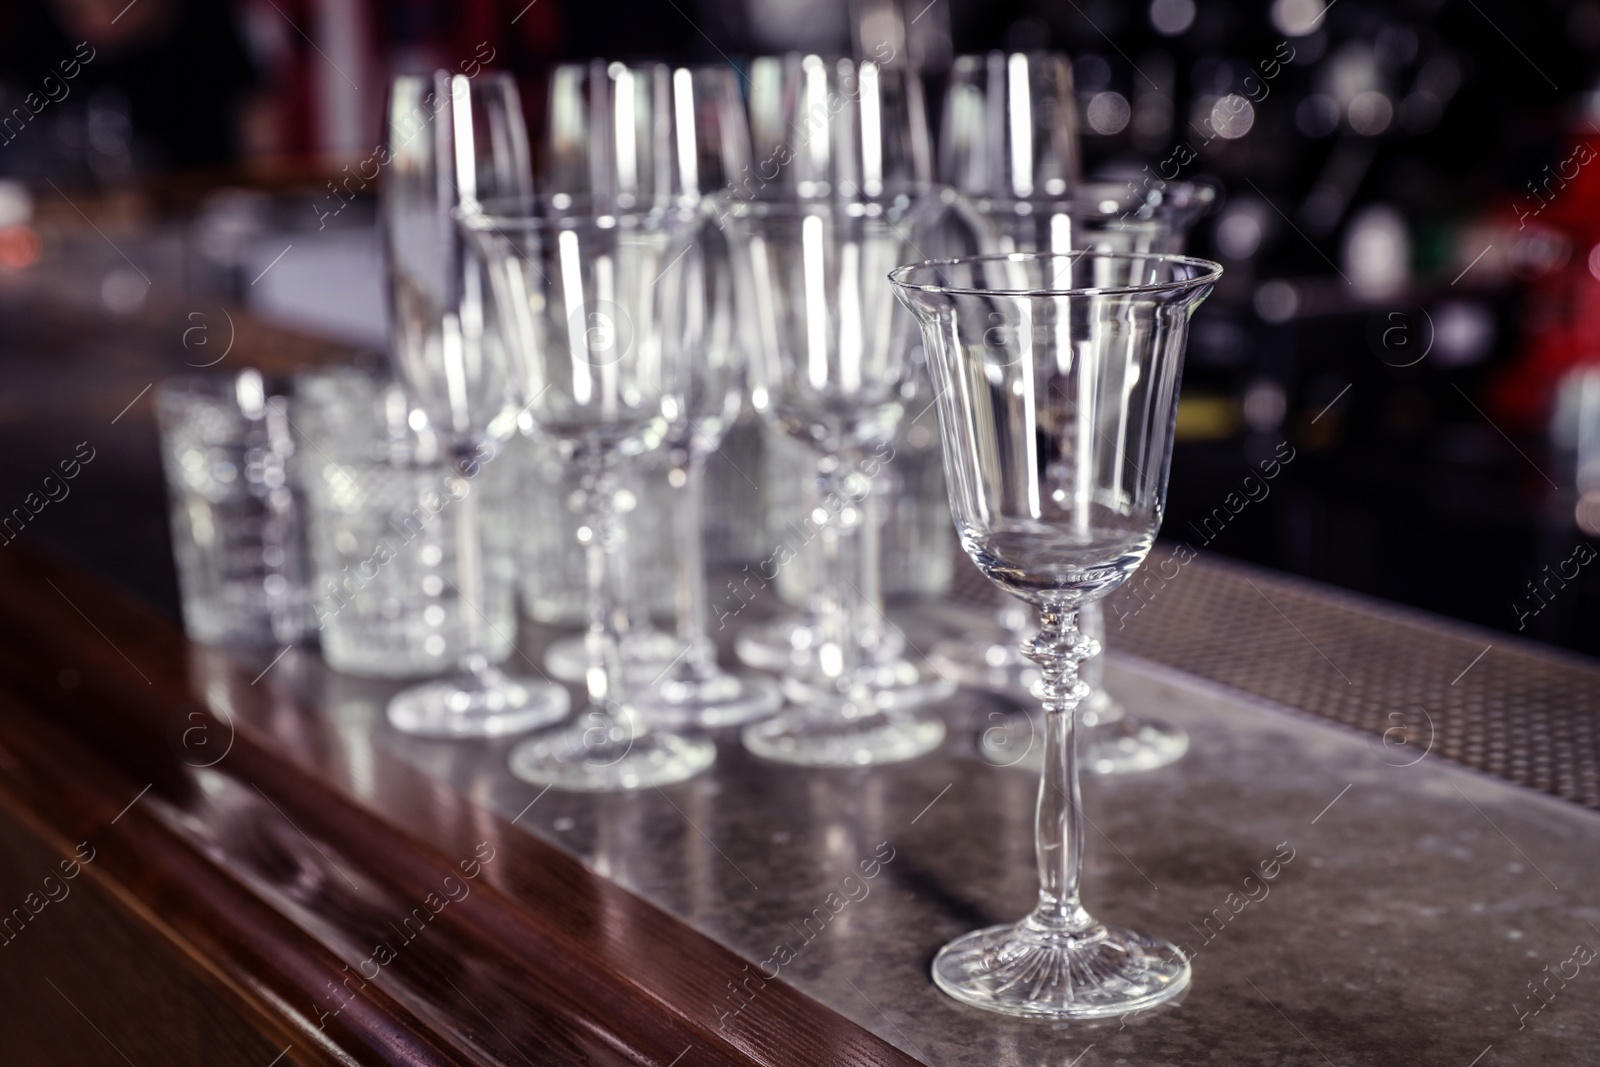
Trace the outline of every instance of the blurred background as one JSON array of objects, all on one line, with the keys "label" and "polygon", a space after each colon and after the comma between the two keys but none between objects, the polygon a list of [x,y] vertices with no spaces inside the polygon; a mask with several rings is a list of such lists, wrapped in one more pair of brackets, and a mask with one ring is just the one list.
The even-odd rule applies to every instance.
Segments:
[{"label": "blurred background", "polygon": [[[148,386],[174,373],[231,362],[270,370],[381,354],[386,335],[375,214],[385,88],[392,74],[440,69],[514,71],[536,124],[550,66],[593,57],[723,62],[792,49],[885,56],[922,69],[935,107],[953,55],[992,50],[1064,50],[1073,58],[1087,173],[1127,179],[1214,179],[1225,193],[1190,245],[1228,268],[1223,284],[1195,318],[1164,537],[1559,646],[1600,655],[1600,569],[1590,540],[1600,534],[1600,42],[1598,0],[984,0],[455,0],[0,0],[0,547],[19,536],[47,545],[177,615]],[[92,455],[61,495],[40,488],[62,457]],[[1270,457],[1282,464],[1271,481],[1257,473]]]}]

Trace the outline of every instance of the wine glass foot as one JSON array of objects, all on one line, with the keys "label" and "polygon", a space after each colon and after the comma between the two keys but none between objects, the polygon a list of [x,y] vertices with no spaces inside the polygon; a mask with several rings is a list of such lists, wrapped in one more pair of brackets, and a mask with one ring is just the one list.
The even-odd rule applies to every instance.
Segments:
[{"label": "wine glass foot", "polygon": [[945,735],[945,725],[940,717],[922,712],[893,709],[854,718],[823,718],[812,708],[801,706],[745,728],[741,737],[746,748],[760,758],[788,764],[823,767],[858,767],[907,761],[937,749]]},{"label": "wine glass foot", "polygon": [[[1125,715],[1113,721],[1092,725],[1082,724],[1082,765],[1087,771],[1099,775],[1110,775],[1152,770],[1176,761],[1187,752],[1188,736],[1182,729],[1159,721]],[[1008,714],[985,730],[979,742],[980,753],[987,763],[1005,767],[1016,766],[1037,773],[1043,765],[1043,738],[1035,719],[1024,710]]]},{"label": "wine glass foot", "polygon": [[1094,774],[1107,775],[1152,770],[1174,762],[1186,753],[1189,742],[1187,735],[1181,728],[1156,720],[1126,715],[1118,719],[1090,727],[1086,730],[1083,757],[1085,767]]},{"label": "wine glass foot", "polygon": [[607,792],[636,790],[685,781],[710,767],[715,759],[715,744],[707,738],[693,738],[659,731],[635,732],[593,711],[564,728],[524,740],[514,748],[508,761],[512,775],[530,784],[577,792]]},{"label": "wine glass foot", "polygon": [[1022,654],[1015,637],[995,632],[964,635],[939,641],[929,651],[929,660],[945,675],[964,687],[1008,694],[1020,697],[1028,695],[1041,676],[1038,667]]},{"label": "wine glass foot", "polygon": [[386,718],[398,731],[418,736],[441,738],[477,738],[506,736],[547,726],[565,717],[570,703],[565,689],[547,682],[510,676],[492,668],[480,675],[466,675],[429,682],[405,689],[390,699]]},{"label": "wine glass foot", "polygon": [[[682,652],[684,647],[674,636],[655,629],[634,629],[621,641],[621,655],[628,682],[635,686],[648,686],[665,671]],[[580,634],[556,640],[547,648],[543,664],[551,676],[561,681],[576,684],[582,683],[590,666],[585,636]]]},{"label": "wine glass foot", "polygon": [[[735,640],[735,656],[746,666],[771,673],[782,673],[804,669],[810,664],[823,640],[820,623],[814,617],[801,614],[791,614],[744,629]],[[882,659],[897,659],[904,650],[904,637],[897,631],[889,627],[883,634],[875,656]]]},{"label": "wine glass foot", "polygon": [[762,677],[740,677],[719,670],[703,676],[682,678],[668,677],[657,682],[651,690],[639,694],[632,699],[633,706],[650,724],[670,728],[719,729],[747,724],[772,715],[782,706],[783,698],[778,685],[774,680]]},{"label": "wine glass foot", "polygon": [[1190,982],[1191,968],[1183,953],[1171,943],[1130,931],[1095,925],[1073,934],[1050,930],[1031,918],[1018,923],[974,931],[947,944],[936,956],[932,969],[934,981],[943,992],[972,1007],[1017,1016],[1060,1019],[1090,1019],[1115,1017],[1152,1007],[1181,994]]},{"label": "wine glass foot", "polygon": [[[906,709],[948,698],[956,691],[957,684],[929,663],[918,663],[909,659],[885,660],[862,667],[859,681],[862,691],[870,692],[876,707]],[[813,705],[828,699],[835,690],[821,688],[808,673],[783,677],[781,684],[784,696],[796,705]]]}]

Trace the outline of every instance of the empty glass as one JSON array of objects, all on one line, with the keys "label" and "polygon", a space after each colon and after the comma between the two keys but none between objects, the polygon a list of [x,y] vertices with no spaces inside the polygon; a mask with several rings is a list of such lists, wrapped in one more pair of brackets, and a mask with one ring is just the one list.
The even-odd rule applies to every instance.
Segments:
[{"label": "empty glass", "polygon": [[235,375],[181,377],[162,382],[154,392],[185,630],[197,642],[235,645],[294,644],[308,632],[307,577],[302,510],[287,476],[294,446],[283,398],[270,395],[260,372],[248,369]]},{"label": "empty glass", "polygon": [[[684,401],[668,424],[666,446],[672,459],[673,527],[676,546],[677,650],[634,695],[635,706],[657,723],[711,728],[741,724],[775,711],[782,700],[771,679],[739,677],[721,670],[706,631],[707,605],[703,530],[705,464],[738,414],[742,401],[746,337],[739,328],[736,281],[727,237],[715,213],[705,209],[705,194],[723,189],[750,164],[748,129],[736,70],[727,65],[670,68],[663,65],[635,68],[610,63],[601,84],[593,66],[588,75],[591,104],[610,95],[611,105],[592,128],[610,129],[605,152],[591,150],[588,158],[609,163],[593,179],[596,189],[622,203],[648,201],[679,217],[687,251],[664,269],[672,271],[681,333],[674,340],[683,356],[671,364],[679,379],[672,392]],[[649,144],[640,143],[640,132],[649,133]],[[641,132],[640,113],[649,118]],[[636,121],[624,121],[630,109]]]},{"label": "empty glass", "polygon": [[492,195],[527,195],[531,190],[529,155],[517,86],[508,75],[486,72],[473,79],[440,71],[431,78],[404,76],[394,79],[389,107],[391,154],[382,200],[382,230],[387,261],[392,357],[396,372],[454,467],[458,615],[462,632],[461,658],[453,676],[397,693],[388,707],[388,719],[398,730],[428,736],[496,736],[523,731],[558,720],[569,706],[566,691],[551,682],[506,675],[489,662],[485,604],[486,576],[475,474],[485,455],[517,431],[517,415],[503,340],[486,310],[486,284],[478,258],[467,254],[453,212]]},{"label": "empty glass", "polygon": [[[561,64],[550,73],[541,190],[562,211],[579,202],[593,213],[633,214],[699,205],[701,169],[708,180],[721,173],[708,149],[722,140],[697,138],[703,121],[734,137],[744,131],[736,84],[731,99],[723,92],[706,92],[712,81],[680,68],[689,85],[679,89],[679,72],[663,64],[631,65],[596,59],[587,63]],[[684,655],[682,643],[652,626],[635,563],[637,549],[618,555],[617,612],[623,666],[638,691],[647,688]],[[546,651],[546,665],[556,677],[581,682],[589,661],[582,636],[554,642]],[[627,481],[665,473],[651,456],[631,463],[635,469],[618,474]],[[640,487],[654,503],[662,485]],[[732,78],[732,68],[721,68]]]},{"label": "empty glass", "polygon": [[[756,164],[733,183],[728,209],[758,220],[769,205],[788,203],[829,205],[842,217],[875,215],[909,260],[926,259],[919,246],[924,215],[910,209],[931,189],[931,147],[920,78],[909,70],[797,54],[756,60],[750,67],[749,107]],[[881,561],[882,493],[854,484],[848,507],[838,514],[857,532],[848,543],[861,546],[860,570],[845,591],[853,602],[851,652],[862,672],[876,674],[869,687],[877,704],[913,705],[948,695],[954,685],[919,655],[907,656],[903,637],[884,615]],[[822,660],[837,640],[826,633],[829,598],[838,603],[839,579],[818,555],[825,546],[813,517],[833,511],[825,497],[807,494],[795,517],[801,529],[795,552],[804,559],[804,573],[820,576],[818,591],[808,612],[743,630],[735,645],[744,663],[786,672],[785,692],[802,703],[834,699],[839,664]],[[856,348],[858,327],[871,333],[888,329],[894,305],[875,297],[876,282],[854,275],[862,247],[853,237],[842,237],[841,277],[822,282],[821,260],[813,257],[811,301],[842,299],[853,305],[836,309],[843,350]],[[919,377],[912,361],[917,348],[913,335],[894,365],[908,374],[898,381],[877,384],[900,392],[896,423]],[[874,442],[870,475],[886,474],[895,453],[891,437]],[[785,237],[774,233],[774,251],[799,238],[797,230]],[[802,295],[798,293],[759,298],[787,305]],[[840,231],[831,223],[822,230],[831,242]],[[807,314],[829,316],[835,312],[819,306]],[[791,435],[794,431],[780,419],[773,424]],[[876,761],[861,749],[855,757]],[[771,400],[771,390],[753,395]],[[841,388],[851,391],[848,373]],[[760,346],[776,340],[762,335]]]},{"label": "empty glass", "polygon": [[[945,253],[1062,252],[1086,249],[1182,253],[1189,228],[1214,203],[1215,191],[1204,184],[1149,181],[1144,183],[1082,182],[1078,177],[1078,134],[1070,61],[1059,53],[994,53],[957,59],[947,91],[940,156],[940,176],[960,193],[940,234]],[[1039,677],[1036,667],[1020,652],[1020,643],[1037,625],[1027,606],[1003,594],[994,625],[936,643],[928,654],[944,673],[965,685],[1025,697]],[[1084,677],[1096,689],[1080,708],[1086,764],[1098,774],[1150,769],[1178,759],[1187,748],[1187,735],[1174,726],[1130,716],[1099,685],[1099,667],[1093,666]],[[1023,711],[983,735],[982,753],[993,762],[1033,767],[1042,757],[1040,745],[1019,746],[1019,740],[1034,738],[1034,724]],[[1080,619],[1085,631],[1103,631],[1100,604],[1086,604]]]},{"label": "empty glass", "polygon": [[755,290],[753,380],[765,397],[760,409],[776,428],[807,445],[814,455],[817,505],[807,518],[805,537],[821,547],[820,642],[805,669],[784,679],[794,706],[772,719],[745,728],[745,746],[762,757],[786,762],[828,766],[868,765],[912,758],[936,747],[945,735],[942,720],[915,707],[923,700],[950,692],[949,684],[904,660],[889,662],[862,655],[863,634],[883,630],[872,479],[883,466],[919,369],[913,361],[911,324],[884,303],[890,292],[880,278],[907,257],[910,198],[883,201],[736,204],[745,270]]},{"label": "empty glass", "polygon": [[[581,474],[564,462],[556,449],[538,437],[536,430],[507,443],[508,462],[520,471],[514,509],[516,573],[523,610],[534,620],[557,627],[582,627],[587,617],[587,588],[583,548],[575,540],[581,520],[569,507],[570,496],[580,488]],[[675,604],[674,555],[671,538],[629,538],[626,546],[627,572],[643,612],[660,617],[670,616]],[[640,501],[636,509],[648,514],[666,514],[676,496],[666,475],[667,460],[659,452],[643,458],[621,474],[626,489]],[[558,665],[546,660],[546,669],[559,680],[581,683],[587,665],[580,638],[576,670],[563,658]],[[647,684],[661,672],[658,664],[652,674],[641,674],[640,684]]]},{"label": "empty glass", "polygon": [[684,401],[668,428],[667,444],[674,454],[678,498],[672,512],[677,549],[678,639],[684,649],[636,699],[637,706],[652,720],[667,724],[715,728],[742,724],[774,713],[783,701],[777,686],[770,678],[735,676],[717,666],[717,649],[707,635],[708,603],[703,531],[705,463],[738,412],[744,380],[743,341],[736,315],[734,267],[728,236],[710,215],[702,214],[687,221],[688,252],[667,268],[674,273],[683,329],[673,342],[683,345],[682,357],[672,363],[679,377],[675,391]]},{"label": "empty glass", "polygon": [[939,179],[964,194],[1021,200],[1068,197],[1080,182],[1078,107],[1070,59],[1060,52],[994,53],[958,57],[952,65],[947,86],[939,147]]},{"label": "empty glass", "polygon": [[[457,568],[456,479],[440,442],[427,426],[412,427],[410,402],[399,385],[353,368],[299,375],[294,388],[295,428],[301,440],[295,474],[307,500],[309,542],[315,575],[311,604],[325,661],[340,672],[374,677],[411,677],[441,673],[457,662],[463,651],[462,607],[453,579]],[[485,584],[480,602],[486,638],[481,653],[497,664],[509,655],[515,633],[508,512],[512,469],[500,456],[486,456],[477,468],[471,492],[482,495]]]},{"label": "empty glass", "polygon": [[511,772],[528,782],[572,790],[638,789],[686,779],[711,765],[716,751],[711,741],[646,728],[634,705],[620,655],[615,607],[615,562],[625,543],[623,517],[635,502],[619,483],[618,470],[627,459],[659,446],[685,404],[673,363],[682,356],[676,332],[684,305],[673,257],[690,251],[674,245],[666,214],[565,216],[522,205],[491,205],[485,213],[465,215],[463,223],[478,242],[494,285],[494,312],[515,357],[517,390],[541,435],[584,475],[571,504],[583,515],[577,538],[585,548],[589,589],[587,705],[571,725],[524,740],[512,751]]},{"label": "empty glass", "polygon": [[1157,1004],[1180,993],[1190,981],[1190,963],[1174,944],[1102,925],[1082,908],[1079,897],[1084,839],[1075,734],[1076,709],[1090,689],[1079,677],[1079,664],[1100,652],[1098,642],[1077,628],[1080,609],[1110,593],[1141,564],[1153,543],[1163,512],[1188,319],[1221,274],[1215,263],[1175,256],[1085,253],[1013,254],[905,266],[891,273],[898,295],[920,320],[933,374],[956,529],[964,548],[987,578],[1040,611],[1040,630],[1023,648],[1039,669],[1046,749],[1035,823],[1040,902],[1022,922],[972,932],[944,946],[933,963],[933,979],[943,991],[972,1006],[1015,1015],[1063,1019],[1118,1016]]}]

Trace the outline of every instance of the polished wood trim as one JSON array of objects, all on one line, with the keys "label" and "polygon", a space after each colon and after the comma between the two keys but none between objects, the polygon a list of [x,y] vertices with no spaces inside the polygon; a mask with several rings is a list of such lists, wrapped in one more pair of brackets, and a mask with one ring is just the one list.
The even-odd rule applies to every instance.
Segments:
[{"label": "polished wood trim", "polygon": [[[327,717],[292,700],[184,640],[174,628],[55,561],[15,544],[0,552],[0,809],[67,854],[86,839],[97,851],[82,873],[110,892],[273,1036],[294,1045],[293,1062],[428,1064],[546,1062],[730,1064],[911,1064],[897,1049],[779,980],[766,983],[744,1011],[720,1028],[713,1008],[730,983],[750,977],[744,961],[691,928],[377,747],[360,782],[339,766],[339,735]],[[206,768],[176,739],[191,721],[234,736],[225,756]],[[233,707],[233,723],[221,722],[190,690],[197,664]],[[468,893],[449,905],[436,896],[447,875],[460,887],[475,870]],[[389,943],[391,959],[372,964],[371,945]]]}]

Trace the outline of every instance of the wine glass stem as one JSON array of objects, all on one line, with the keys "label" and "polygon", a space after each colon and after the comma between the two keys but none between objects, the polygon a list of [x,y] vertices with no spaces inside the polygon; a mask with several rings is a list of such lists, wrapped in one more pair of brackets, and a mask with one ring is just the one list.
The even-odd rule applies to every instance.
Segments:
[{"label": "wine glass stem", "polygon": [[1024,646],[1024,651],[1040,668],[1043,678],[1041,698],[1045,716],[1045,758],[1036,812],[1036,852],[1040,877],[1039,903],[1030,919],[1054,932],[1076,933],[1094,924],[1080,904],[1079,895],[1082,861],[1083,827],[1075,735],[1075,709],[1090,690],[1078,677],[1078,665],[1098,651],[1097,643],[1077,630],[1077,609],[1043,607],[1040,632]]},{"label": "wine glass stem", "polygon": [[819,588],[826,598],[821,615],[823,641],[818,655],[818,667],[826,680],[837,688],[848,689],[856,678],[860,664],[859,631],[864,606],[859,584],[862,567],[860,501],[852,499],[849,475],[854,466],[840,458],[819,468],[819,485],[824,509],[828,516],[820,536],[823,573]]},{"label": "wine glass stem", "polygon": [[484,534],[481,521],[480,489],[472,483],[483,473],[484,462],[475,442],[460,442],[453,451],[453,474],[458,497],[455,507],[456,538],[457,592],[461,632],[459,670],[466,675],[481,677],[489,668],[484,629],[484,611],[487,585],[484,567]]},{"label": "wine glass stem", "polygon": [[710,665],[704,662],[707,645],[706,633],[707,615],[703,522],[705,457],[699,448],[690,443],[681,451],[682,461],[678,468],[684,478],[675,493],[674,521],[677,556],[676,578],[677,635],[687,650],[684,654],[690,668],[697,673]]},{"label": "wine glass stem", "polygon": [[855,584],[857,596],[856,627],[853,638],[868,655],[876,655],[883,643],[887,621],[884,606],[882,583],[882,537],[884,517],[879,487],[869,480],[859,506],[861,516],[858,530],[857,573]]},{"label": "wine glass stem", "polygon": [[618,489],[615,476],[601,460],[592,460],[582,482],[583,513],[577,536],[585,551],[589,617],[585,643],[588,663],[584,681],[591,709],[626,715],[627,703],[621,657],[620,634],[616,610],[618,570],[617,563],[627,548],[625,529],[617,507]]}]

